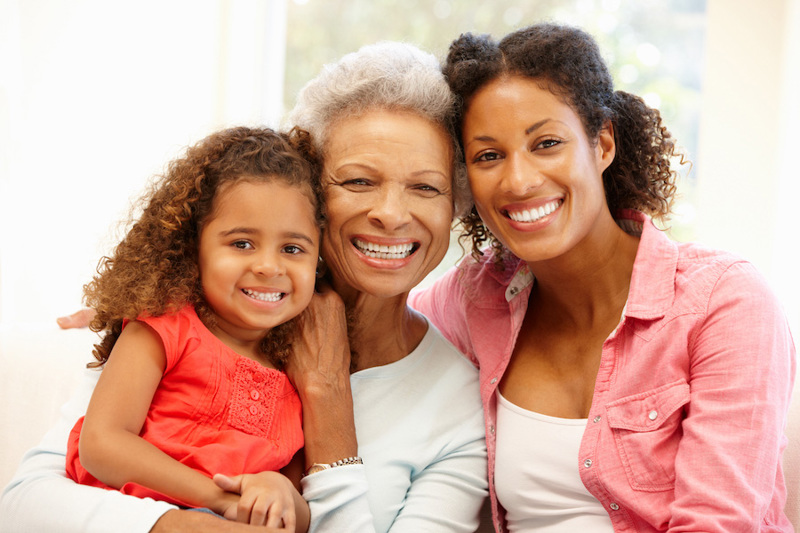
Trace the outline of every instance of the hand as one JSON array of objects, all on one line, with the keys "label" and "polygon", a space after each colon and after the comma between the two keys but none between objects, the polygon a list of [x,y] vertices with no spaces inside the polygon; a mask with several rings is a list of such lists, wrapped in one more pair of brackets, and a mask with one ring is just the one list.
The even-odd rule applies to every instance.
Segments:
[{"label": "hand", "polygon": [[285,368],[286,373],[299,393],[303,409],[304,451],[306,467],[314,463],[328,463],[347,457],[358,455],[350,380],[351,353],[348,337],[345,307],[340,297],[329,286],[323,286],[312,298],[310,305],[300,316],[300,332],[293,341],[292,352]]},{"label": "hand", "polygon": [[297,520],[295,502],[302,499],[290,480],[280,473],[268,471],[257,474],[247,474],[231,477],[220,474],[216,474],[213,479],[217,486],[229,493],[236,493],[241,495],[237,504],[229,505],[222,514],[228,519],[253,525],[281,528],[291,532],[295,531]]},{"label": "hand", "polygon": [[210,514],[191,510],[181,510],[173,509],[161,516],[151,529],[149,533],[285,533],[285,530],[253,526],[219,518]]},{"label": "hand", "polygon": [[57,318],[57,323],[61,329],[86,328],[95,316],[95,310],[91,309],[82,309],[68,316]]},{"label": "hand", "polygon": [[350,349],[347,328],[347,322],[344,305],[339,295],[326,285],[320,284],[308,307],[299,317],[300,332],[293,342],[293,350],[285,368],[287,375],[297,389],[302,400],[310,388],[319,387],[349,388],[350,364]]}]

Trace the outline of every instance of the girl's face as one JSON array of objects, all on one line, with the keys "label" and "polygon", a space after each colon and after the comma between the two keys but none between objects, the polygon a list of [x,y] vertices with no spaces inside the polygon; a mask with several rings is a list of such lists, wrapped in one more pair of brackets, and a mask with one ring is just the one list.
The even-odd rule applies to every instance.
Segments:
[{"label": "girl's face", "polygon": [[453,213],[451,151],[449,138],[443,129],[425,119],[412,114],[379,110],[339,121],[332,129],[327,142],[323,175],[328,221],[323,242],[323,256],[330,268],[336,289],[345,296],[349,289],[381,297],[391,297],[407,292],[421,281],[443,258],[449,244],[449,231]]},{"label": "girl's face", "polygon": [[607,207],[601,175],[614,158],[614,139],[610,128],[603,129],[595,141],[587,137],[579,116],[571,107],[532,79],[512,75],[493,80],[477,92],[470,101],[463,121],[463,139],[470,184],[479,215],[495,236],[517,256],[529,263],[560,256],[586,240],[603,234],[613,222]]},{"label": "girl's face", "polygon": [[234,349],[260,340],[268,330],[295,317],[308,305],[313,294],[319,247],[320,231],[315,221],[315,210],[307,192],[298,187],[289,185],[277,178],[270,182],[256,182],[244,178],[220,189],[215,199],[212,212],[200,234],[199,265],[204,297],[217,319],[214,334]]}]

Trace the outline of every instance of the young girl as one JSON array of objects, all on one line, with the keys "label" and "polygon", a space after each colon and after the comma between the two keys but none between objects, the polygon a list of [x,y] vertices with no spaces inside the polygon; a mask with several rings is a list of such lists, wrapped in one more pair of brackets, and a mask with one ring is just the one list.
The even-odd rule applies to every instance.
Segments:
[{"label": "young girl", "polygon": [[[82,484],[118,489],[124,493],[165,500],[182,506],[207,508],[229,519],[305,532],[308,526],[308,508],[296,489],[303,463],[291,460],[303,445],[300,398],[281,369],[289,351],[294,318],[306,307],[313,295],[322,217],[316,166],[300,154],[310,146],[307,136],[297,131],[287,135],[264,129],[235,128],[211,135],[171,164],[165,177],[153,187],[142,213],[110,258],[103,258],[97,275],[85,289],[86,302],[97,311],[90,328],[105,334],[93,352],[103,370],[85,418],[78,421],[69,439],[67,474]],[[216,475],[241,475],[241,495],[221,490],[211,478]],[[282,468],[291,480],[276,472]]]}]

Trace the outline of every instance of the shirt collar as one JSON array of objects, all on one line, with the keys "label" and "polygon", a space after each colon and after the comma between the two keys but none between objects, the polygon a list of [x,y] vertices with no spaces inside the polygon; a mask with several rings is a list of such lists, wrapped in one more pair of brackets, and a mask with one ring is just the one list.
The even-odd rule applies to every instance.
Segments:
[{"label": "shirt collar", "polygon": [[641,235],[634,264],[625,313],[628,316],[643,319],[656,319],[664,316],[671,306],[675,296],[675,279],[679,254],[677,245],[652,223],[651,219],[642,213],[634,210],[621,210],[617,215],[621,227],[630,233],[626,226],[633,224],[641,227]]},{"label": "shirt collar", "polygon": [[505,293],[505,298],[508,303],[514,298],[521,294],[527,287],[531,286],[534,280],[534,277],[525,261],[519,261],[515,273],[507,287]]}]

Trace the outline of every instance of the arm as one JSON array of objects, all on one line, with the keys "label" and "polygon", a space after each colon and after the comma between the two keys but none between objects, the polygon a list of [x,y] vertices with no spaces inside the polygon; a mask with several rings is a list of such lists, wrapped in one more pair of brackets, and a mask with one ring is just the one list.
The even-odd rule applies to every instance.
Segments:
[{"label": "arm", "polygon": [[139,436],[155,392],[165,369],[166,357],[161,339],[151,328],[140,322],[131,322],[121,333],[106,364],[90,401],[80,438],[80,460],[86,470],[99,480],[112,487],[119,488],[128,483],[136,483],[192,506],[207,507],[222,515],[235,515],[239,496],[224,491],[205,475],[179,462]]},{"label": "arm", "polygon": [[[171,510],[164,514],[158,521],[150,533],[286,533],[286,529],[277,529],[269,527],[257,526],[227,520],[205,513],[188,510]],[[116,526],[112,531],[119,531]]]},{"label": "arm", "polygon": [[86,308],[85,308],[66,316],[57,318],[57,323],[61,329],[84,328],[88,326],[95,315],[95,310]]},{"label": "arm", "polygon": [[[299,392],[303,408],[305,468],[317,463],[332,463],[341,459],[358,455],[350,380],[350,355],[344,306],[339,296],[328,287],[324,285],[301,317],[301,334],[294,344],[293,355],[285,370]],[[309,531],[335,531],[327,521],[336,516],[347,521],[344,531],[367,532],[372,530],[372,519],[366,497],[367,483],[363,465],[349,465],[313,474],[302,480],[303,497],[307,500],[312,518]],[[324,483],[332,478],[333,484]]]},{"label": "arm", "polygon": [[711,293],[707,314],[697,334],[689,339],[691,386],[690,402],[676,459],[675,499],[671,507],[670,529],[678,531],[731,531],[758,528],[763,523],[775,491],[781,453],[786,444],[784,429],[795,370],[795,351],[782,310],[766,284],[750,264],[739,263],[730,267],[721,277]]},{"label": "arm", "polygon": [[298,391],[303,408],[304,445],[305,463],[306,468],[316,463],[331,463],[344,458],[358,455],[350,380],[350,352],[344,306],[339,296],[326,286],[321,292],[313,296],[311,303],[301,316],[300,337],[294,341],[294,353],[286,368],[287,374]]},{"label": "arm", "polygon": [[100,373],[96,371],[86,370],[79,388],[70,400],[62,407],[60,420],[44,437],[40,444],[27,453],[15,475],[0,497],[0,532],[7,533],[58,531],[66,533],[98,533],[110,531],[125,533],[144,533],[150,531],[162,515],[175,508],[167,503],[124,495],[118,492],[80,485],[66,477],[65,468],[66,447],[69,433],[79,417],[85,413],[89,400]]},{"label": "arm", "polygon": [[117,492],[77,484],[66,476],[65,469],[66,446],[69,434],[76,422],[85,412],[101,372],[85,369],[84,378],[73,396],[61,409],[61,417],[55,425],[44,437],[40,444],[27,453],[15,475],[0,497],[0,533],[39,533],[45,531],[58,531],[64,533],[104,533],[110,531],[122,533],[239,533],[276,531],[220,519],[205,513],[178,510],[175,506],[148,498],[142,499]]}]

